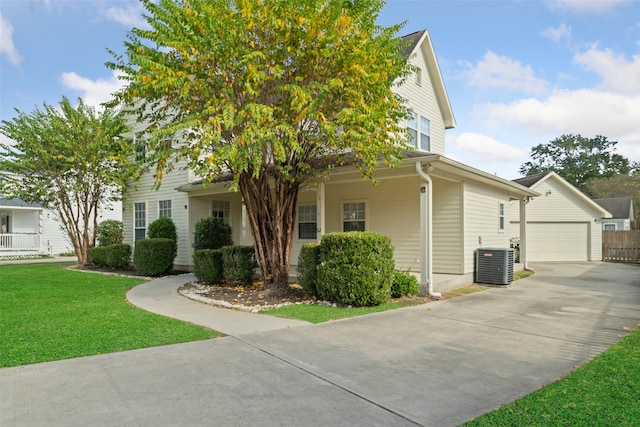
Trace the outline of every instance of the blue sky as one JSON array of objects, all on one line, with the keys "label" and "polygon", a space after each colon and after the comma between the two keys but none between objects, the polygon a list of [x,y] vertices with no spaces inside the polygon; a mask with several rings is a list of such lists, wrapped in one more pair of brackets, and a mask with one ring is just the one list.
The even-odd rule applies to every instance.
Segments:
[{"label": "blue sky", "polygon": [[[406,21],[401,35],[425,28],[429,30],[458,126],[447,132],[447,156],[472,166],[509,179],[518,177],[518,167],[528,159],[530,148],[566,133],[578,133],[588,137],[603,135],[618,142],[617,152],[634,161],[640,161],[640,2],[633,0],[567,0],[529,1],[431,0],[417,1],[389,0],[381,13],[380,23],[386,25]],[[143,25],[137,0],[0,0],[0,120],[9,120],[15,116],[14,107],[28,113],[44,102],[56,105],[64,95],[72,99],[81,97],[89,104],[98,105],[119,87],[119,81],[103,64],[111,59],[105,49],[122,52],[126,34],[131,27]]]}]

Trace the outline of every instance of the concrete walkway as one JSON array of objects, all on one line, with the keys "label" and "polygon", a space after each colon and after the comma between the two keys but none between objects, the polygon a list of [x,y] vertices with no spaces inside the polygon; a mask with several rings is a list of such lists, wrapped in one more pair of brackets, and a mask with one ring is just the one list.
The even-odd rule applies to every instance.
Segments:
[{"label": "concrete walkway", "polygon": [[[537,274],[506,288],[496,288],[463,297],[334,322],[225,337],[216,339],[11,368],[0,369],[0,426],[236,426],[342,426],[365,425],[404,426],[455,426],[523,396],[560,378],[584,364],[640,324],[640,267],[601,263],[549,264],[532,265]],[[251,315],[260,323],[262,315]]]},{"label": "concrete walkway", "polygon": [[191,300],[178,294],[177,289],[181,286],[195,280],[194,274],[183,274],[185,275],[169,276],[144,283],[133,288],[127,293],[127,300],[133,305],[148,311],[206,327],[233,336],[308,325],[311,323],[298,320],[237,311],[216,307]]}]

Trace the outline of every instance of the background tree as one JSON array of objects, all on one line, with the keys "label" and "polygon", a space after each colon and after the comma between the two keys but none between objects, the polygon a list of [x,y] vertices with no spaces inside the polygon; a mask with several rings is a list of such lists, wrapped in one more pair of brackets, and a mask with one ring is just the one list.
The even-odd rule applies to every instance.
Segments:
[{"label": "background tree", "polygon": [[633,197],[634,222],[633,227],[638,230],[640,226],[640,170],[635,169],[633,173],[629,175],[616,175],[606,178],[600,178],[592,179],[587,182],[585,190],[588,195],[593,198],[604,198],[629,197]]},{"label": "background tree", "polygon": [[628,174],[630,170],[629,160],[618,154],[614,154],[616,141],[609,141],[605,136],[598,136],[590,138],[569,134],[555,139],[545,144],[539,144],[531,149],[531,160],[523,164],[520,168],[520,173],[528,176],[544,172],[553,171],[584,192],[586,184],[590,179],[611,177],[617,174]]},{"label": "background tree", "polygon": [[[223,172],[233,174],[233,189],[239,190],[244,200],[256,247],[256,255],[266,284],[287,285],[299,189],[302,184],[317,174],[326,174],[335,165],[354,164],[370,179],[382,156],[389,165],[396,164],[401,156],[400,138],[406,139],[402,121],[408,114],[403,102],[390,88],[408,75],[410,67],[400,54],[401,44],[395,36],[401,25],[382,27],[375,23],[384,1],[378,0],[337,1],[313,0],[142,0],[151,30],[133,28],[125,42],[126,52],[107,65],[122,72],[128,85],[118,98],[136,107],[138,120],[149,125],[151,157],[157,168],[157,181],[180,160],[186,159],[189,167],[210,183]],[[161,142],[166,135],[180,135],[182,143],[170,151]]]},{"label": "background tree", "polygon": [[14,141],[16,145],[0,144],[0,170],[15,173],[17,177],[7,176],[0,186],[0,193],[30,202],[41,203],[44,207],[53,211],[74,248],[80,263],[89,264],[89,248],[95,245],[99,206],[107,209],[113,201],[120,199],[126,180],[134,176],[136,166],[129,163],[127,157],[131,152],[130,142],[120,136],[128,129],[121,116],[108,108],[99,114],[80,100],[75,108],[67,98],[63,98],[57,107],[44,104],[44,109],[36,108],[30,115],[17,110],[17,117],[9,121],[3,120],[0,126],[0,132]]}]

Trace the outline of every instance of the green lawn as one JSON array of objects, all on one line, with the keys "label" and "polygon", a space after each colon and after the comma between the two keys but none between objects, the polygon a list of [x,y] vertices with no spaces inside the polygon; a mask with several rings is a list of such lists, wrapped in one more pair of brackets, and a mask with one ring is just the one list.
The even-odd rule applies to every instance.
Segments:
[{"label": "green lawn", "polygon": [[465,427],[490,426],[640,426],[640,330],[637,330],[573,373],[561,380],[523,398],[465,424]]},{"label": "green lawn", "polygon": [[312,304],[300,304],[290,305],[263,311],[261,313],[269,315],[299,319],[313,323],[319,323],[334,320],[390,310],[417,304],[410,302],[397,302],[393,303],[387,303],[376,306],[368,307],[352,307],[354,308],[324,306]]},{"label": "green lawn", "polygon": [[126,302],[125,295],[128,289],[143,282],[140,280],[65,270],[61,265],[49,264],[28,264],[24,265],[0,265],[0,367],[15,366],[183,342],[205,339],[220,336],[216,332],[176,320],[153,314],[131,306]]}]

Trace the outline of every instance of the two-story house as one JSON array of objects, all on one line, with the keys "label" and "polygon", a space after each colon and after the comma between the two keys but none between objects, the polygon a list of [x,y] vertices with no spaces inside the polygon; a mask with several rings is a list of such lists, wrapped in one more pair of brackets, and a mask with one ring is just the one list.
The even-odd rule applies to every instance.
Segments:
[{"label": "two-story house", "polygon": [[[309,182],[300,194],[292,263],[295,264],[302,244],[319,240],[324,233],[363,230],[378,232],[390,236],[394,245],[396,266],[419,275],[424,290],[441,291],[473,282],[475,250],[480,247],[509,247],[510,240],[507,204],[517,200],[524,217],[526,199],[539,194],[529,188],[460,163],[445,157],[445,130],[455,128],[455,120],[428,32],[424,30],[404,37],[410,43],[403,53],[416,68],[415,74],[394,90],[407,100],[414,116],[406,124],[412,136],[411,144],[416,149],[408,152],[401,166],[393,169],[380,167],[375,176],[379,183],[376,187],[351,166],[336,167],[329,178]],[[125,228],[125,242],[134,244],[137,239],[144,238],[148,224],[159,217],[167,216],[173,219],[178,229],[178,254],[175,265],[187,267],[191,265],[194,226],[200,219],[213,215],[232,225],[234,243],[246,245],[253,243],[240,193],[229,191],[229,183],[216,183],[205,189],[189,171],[176,169],[165,176],[158,192],[152,189],[154,178],[149,172],[127,196],[123,213]],[[527,232],[523,229],[520,234],[524,240]]]}]

